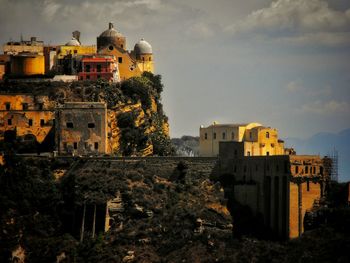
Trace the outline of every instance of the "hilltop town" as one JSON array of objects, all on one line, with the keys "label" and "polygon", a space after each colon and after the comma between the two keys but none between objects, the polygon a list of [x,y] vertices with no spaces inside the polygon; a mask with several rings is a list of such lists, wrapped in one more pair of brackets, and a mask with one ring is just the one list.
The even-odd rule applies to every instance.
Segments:
[{"label": "hilltop town", "polygon": [[[144,38],[137,42],[131,51],[127,50],[126,37],[116,30],[112,22],[109,27],[96,38],[96,45],[83,45],[80,41],[80,31],[74,31],[71,39],[64,45],[47,45],[33,37],[29,40],[11,41],[5,44],[0,59],[0,205],[2,226],[0,236],[4,243],[0,250],[0,261],[35,262],[238,262],[250,261],[244,259],[258,257],[263,261],[294,262],[300,254],[307,258],[309,252],[302,249],[311,239],[315,242],[322,231],[333,237],[332,243],[344,241],[338,245],[345,250],[349,245],[349,225],[350,184],[338,185],[334,180],[334,164],[332,158],[315,155],[301,155],[291,148],[286,148],[276,129],[259,123],[212,124],[207,127],[200,126],[198,136],[198,157],[176,156],[176,150],[170,139],[169,125],[161,100],[163,85],[161,76],[156,74],[152,47]],[[319,247],[329,253],[322,259],[331,260],[333,247],[327,244],[329,237],[323,237]],[[311,250],[312,259],[323,258],[317,251]],[[340,260],[345,262],[350,256],[339,253]],[[282,241],[288,243],[268,243],[271,241]],[[340,222],[340,214],[346,223]]]}]

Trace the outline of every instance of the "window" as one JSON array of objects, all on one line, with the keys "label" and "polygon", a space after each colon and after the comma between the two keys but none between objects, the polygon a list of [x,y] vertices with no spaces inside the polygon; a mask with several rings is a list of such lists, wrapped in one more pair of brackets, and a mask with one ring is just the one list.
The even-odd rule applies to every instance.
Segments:
[{"label": "window", "polygon": [[109,47],[110,52],[111,51],[115,48],[111,45]]},{"label": "window", "polygon": [[225,140],[226,138],[226,133],[224,131],[222,134],[222,139]]},{"label": "window", "polygon": [[8,101],[7,103],[5,103],[6,110],[10,110],[11,109],[11,105]]},{"label": "window", "polygon": [[90,75],[87,75],[86,78],[88,81],[90,79]]},{"label": "window", "polygon": [[28,103],[22,103],[22,110],[28,110]]},{"label": "window", "polygon": [[269,132],[266,132],[266,138],[270,138],[270,136]]},{"label": "window", "polygon": [[299,173],[299,167],[297,166],[295,166],[295,172],[296,174]]},{"label": "window", "polygon": [[251,154],[249,150],[247,153],[247,156],[250,156]]},{"label": "window", "polygon": [[151,61],[151,57],[149,57],[149,61]]},{"label": "window", "polygon": [[216,133],[213,133],[213,138],[215,141],[216,137]]},{"label": "window", "polygon": [[45,124],[45,123],[44,119],[40,119],[40,126],[44,126]]},{"label": "window", "polygon": [[94,149],[97,150],[98,150],[98,142],[95,142],[94,145]]},{"label": "window", "polygon": [[266,153],[266,156],[269,156],[270,155],[268,150]]},{"label": "window", "polygon": [[231,134],[231,139],[234,140],[234,135],[235,135],[233,131]]},{"label": "window", "polygon": [[122,49],[124,47],[122,43],[121,46]]},{"label": "window", "polygon": [[102,69],[101,65],[102,64],[97,64],[97,72],[101,72],[101,67]]},{"label": "window", "polygon": [[9,124],[7,125],[12,125],[12,119],[8,119],[7,123]]},{"label": "window", "polygon": [[81,75],[80,80],[83,80],[83,77]]},{"label": "window", "polygon": [[33,124],[33,120],[31,119],[30,118],[28,122],[29,126],[32,126]]},{"label": "window", "polygon": [[89,65],[85,65],[85,70],[86,72],[90,72],[91,68],[91,66]]},{"label": "window", "polygon": [[249,138],[252,139],[252,132],[249,132]]},{"label": "window", "polygon": [[39,103],[38,105],[38,109],[41,110],[43,110],[43,103]]},{"label": "window", "polygon": [[93,123],[88,123],[88,128],[95,128],[95,124]]},{"label": "window", "polygon": [[145,61],[145,57],[142,57],[142,61]]},{"label": "window", "polygon": [[310,189],[309,180],[307,180],[307,190],[309,193]]},{"label": "window", "polygon": [[118,63],[122,63],[123,61],[122,57],[118,57]]},{"label": "window", "polygon": [[207,140],[207,133],[204,134],[204,139]]},{"label": "window", "polygon": [[78,143],[76,142],[75,141],[73,145],[74,149],[77,149],[78,147]]},{"label": "window", "polygon": [[74,126],[72,122],[67,122],[66,125],[67,128],[74,128]]},{"label": "window", "polygon": [[276,165],[276,171],[279,172],[279,167],[280,166]]},{"label": "window", "polygon": [[306,164],[305,169],[305,170],[306,175],[309,171],[309,168]]}]

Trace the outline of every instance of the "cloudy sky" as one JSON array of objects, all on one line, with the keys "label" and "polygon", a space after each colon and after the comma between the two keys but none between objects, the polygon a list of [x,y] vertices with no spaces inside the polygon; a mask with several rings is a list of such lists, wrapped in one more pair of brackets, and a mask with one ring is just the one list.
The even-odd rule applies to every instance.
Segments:
[{"label": "cloudy sky", "polygon": [[109,21],[113,21],[116,28],[127,37],[128,49],[132,49],[135,42],[142,37],[152,44],[155,56],[157,73],[163,76],[165,87],[163,95],[163,104],[170,121],[172,138],[183,135],[197,135],[200,124],[207,125],[215,121],[222,123],[257,121],[279,129],[281,137],[293,137],[306,138],[318,132],[337,132],[350,127],[350,0],[144,0],[0,0],[0,42],[4,43],[10,39],[19,40],[21,33],[25,39],[35,35],[47,43],[62,44],[70,39],[72,30],[79,30],[82,34],[81,40],[85,44],[95,44],[97,36],[106,29]]}]

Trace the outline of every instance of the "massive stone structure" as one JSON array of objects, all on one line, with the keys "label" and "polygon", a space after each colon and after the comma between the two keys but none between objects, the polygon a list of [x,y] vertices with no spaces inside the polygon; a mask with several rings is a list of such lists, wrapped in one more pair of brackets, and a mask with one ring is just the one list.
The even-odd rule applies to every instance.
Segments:
[{"label": "massive stone structure", "polygon": [[[233,200],[233,217],[239,219],[242,215],[240,211],[234,209],[238,207],[248,207],[252,216],[280,237],[285,238],[292,238],[300,236],[304,230],[304,218],[306,211],[314,206],[324,194],[324,188],[326,183],[329,179],[329,172],[325,167],[325,163],[330,160],[319,156],[309,155],[289,155],[267,156],[245,156],[242,151],[244,142],[220,142],[219,166],[221,170],[221,174],[230,182]],[[238,223],[237,228],[241,231],[240,227]],[[254,226],[247,226],[251,228]]]},{"label": "massive stone structure", "polygon": [[56,147],[59,154],[103,154],[110,153],[110,148],[108,147],[107,132],[107,108],[105,103],[95,102],[67,102],[61,107],[56,109]]}]

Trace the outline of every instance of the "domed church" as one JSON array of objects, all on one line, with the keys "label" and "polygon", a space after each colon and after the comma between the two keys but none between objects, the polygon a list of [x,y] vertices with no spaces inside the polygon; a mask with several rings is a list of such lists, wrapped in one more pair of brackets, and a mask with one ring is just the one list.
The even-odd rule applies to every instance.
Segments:
[{"label": "domed church", "polygon": [[98,38],[97,36],[97,50],[98,54],[105,55],[111,55],[115,56],[118,62],[119,72],[121,81],[135,76],[140,76],[144,71],[148,71],[154,73],[154,65],[152,47],[146,40],[142,39],[135,44],[134,50],[128,51],[126,48],[126,37],[119,32],[115,29],[113,23],[109,23],[108,29],[102,32]]}]

